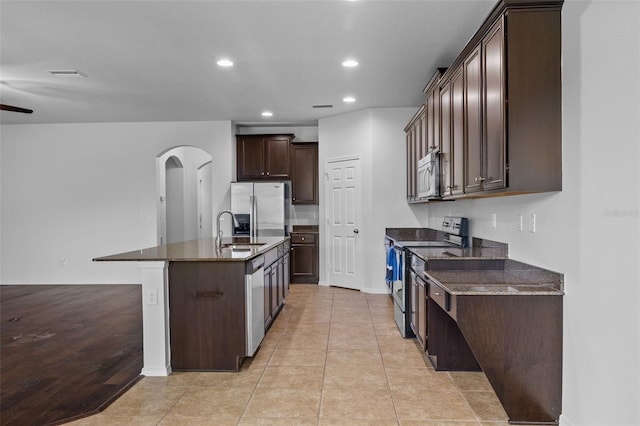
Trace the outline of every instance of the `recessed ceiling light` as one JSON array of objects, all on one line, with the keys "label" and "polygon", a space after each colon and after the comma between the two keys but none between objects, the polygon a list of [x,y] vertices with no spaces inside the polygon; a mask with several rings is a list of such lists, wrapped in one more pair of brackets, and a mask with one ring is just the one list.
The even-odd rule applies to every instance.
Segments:
[{"label": "recessed ceiling light", "polygon": [[347,59],[342,62],[342,66],[349,68],[357,67],[359,65],[358,61],[357,61],[353,59]]},{"label": "recessed ceiling light", "polygon": [[228,59],[221,59],[216,62],[218,66],[223,67],[231,67],[234,65],[233,61],[232,61]]},{"label": "recessed ceiling light", "polygon": [[49,73],[55,76],[60,77],[86,77],[86,75],[77,70],[47,70]]},{"label": "recessed ceiling light", "polygon": [[351,103],[355,102],[356,99],[354,97],[350,96],[347,96],[343,98],[343,102],[347,103]]},{"label": "recessed ceiling light", "polygon": [[269,117],[273,116],[273,113],[269,111],[264,111],[260,114],[264,117]]}]

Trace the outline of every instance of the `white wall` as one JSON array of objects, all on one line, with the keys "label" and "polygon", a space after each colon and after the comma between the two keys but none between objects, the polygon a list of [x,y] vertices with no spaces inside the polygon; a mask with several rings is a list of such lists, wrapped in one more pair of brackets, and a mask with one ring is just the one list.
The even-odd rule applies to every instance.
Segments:
[{"label": "white wall", "polygon": [[[406,202],[405,175],[405,138],[403,129],[415,112],[415,108],[382,108],[363,110],[319,120],[319,165],[321,178],[319,188],[320,206],[326,206],[325,197],[325,168],[327,160],[359,154],[361,160],[363,223],[358,226],[360,243],[365,261],[363,290],[371,292],[386,292],[386,285],[384,279],[384,250],[383,243],[385,227],[419,226],[419,221]],[[320,283],[327,283],[326,258],[326,211],[320,208]]]},{"label": "white wall", "polygon": [[0,228],[2,232],[1,249],[2,253],[0,282],[4,284],[93,283],[140,283],[139,271],[135,263],[95,263],[92,258],[156,245],[156,156],[172,146],[190,145],[202,148],[213,156],[213,207],[216,212],[221,205],[228,206],[229,186],[234,168],[229,161],[234,146],[231,122],[137,123],[6,125],[0,127],[1,144],[2,207]]}]

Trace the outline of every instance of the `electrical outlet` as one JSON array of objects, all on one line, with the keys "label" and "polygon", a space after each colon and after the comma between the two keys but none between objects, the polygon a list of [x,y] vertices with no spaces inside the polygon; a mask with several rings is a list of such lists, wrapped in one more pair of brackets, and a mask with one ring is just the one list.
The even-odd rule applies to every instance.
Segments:
[{"label": "electrical outlet", "polygon": [[529,226],[529,232],[531,233],[535,233],[536,231],[536,215],[535,213],[531,213],[530,217]]},{"label": "electrical outlet", "polygon": [[492,213],[491,216],[491,227],[494,229],[498,228],[497,227],[497,215],[496,213]]},{"label": "electrical outlet", "polygon": [[524,231],[523,230],[523,216],[521,213],[518,217],[517,226],[517,230],[520,232]]},{"label": "electrical outlet", "polygon": [[62,257],[60,257],[58,261],[58,265],[61,269],[62,268],[66,266],[66,258]]},{"label": "electrical outlet", "polygon": [[156,305],[158,304],[157,295],[157,290],[155,289],[150,289],[147,294],[147,304],[150,305]]}]

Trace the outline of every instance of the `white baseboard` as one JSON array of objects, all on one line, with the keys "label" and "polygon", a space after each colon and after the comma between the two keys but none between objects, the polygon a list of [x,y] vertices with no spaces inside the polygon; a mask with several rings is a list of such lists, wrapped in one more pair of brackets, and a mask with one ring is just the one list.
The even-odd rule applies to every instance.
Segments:
[{"label": "white baseboard", "polygon": [[575,426],[575,425],[566,415],[562,414],[561,413],[559,420],[559,425],[562,426]]}]

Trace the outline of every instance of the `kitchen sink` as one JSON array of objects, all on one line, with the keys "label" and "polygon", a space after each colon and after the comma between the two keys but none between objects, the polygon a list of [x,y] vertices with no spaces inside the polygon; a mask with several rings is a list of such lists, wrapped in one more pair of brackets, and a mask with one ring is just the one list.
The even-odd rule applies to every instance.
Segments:
[{"label": "kitchen sink", "polygon": [[230,249],[233,251],[249,251],[258,249],[266,244],[260,243],[243,243],[239,244],[235,243],[228,243],[222,245],[223,248]]}]

